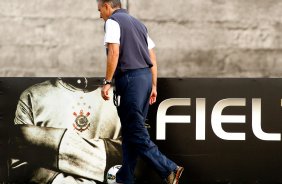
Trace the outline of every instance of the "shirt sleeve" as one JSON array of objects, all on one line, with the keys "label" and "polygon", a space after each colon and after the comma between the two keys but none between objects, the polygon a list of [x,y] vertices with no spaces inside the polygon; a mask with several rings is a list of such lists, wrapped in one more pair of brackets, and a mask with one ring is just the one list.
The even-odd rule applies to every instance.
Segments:
[{"label": "shirt sleeve", "polygon": [[31,96],[32,96],[30,92],[26,90],[21,95],[17,105],[17,110],[16,108],[14,123],[15,125],[20,124],[34,125],[33,121],[34,122],[32,110],[32,100]]},{"label": "shirt sleeve", "polygon": [[149,36],[147,33],[147,37],[148,49],[151,49],[155,47],[155,43],[153,41]]},{"label": "shirt sleeve", "polygon": [[111,19],[108,19],[105,24],[105,29],[104,46],[108,47],[107,46],[107,44],[110,43],[115,43],[120,44],[120,39],[121,33],[119,24],[115,21]]}]

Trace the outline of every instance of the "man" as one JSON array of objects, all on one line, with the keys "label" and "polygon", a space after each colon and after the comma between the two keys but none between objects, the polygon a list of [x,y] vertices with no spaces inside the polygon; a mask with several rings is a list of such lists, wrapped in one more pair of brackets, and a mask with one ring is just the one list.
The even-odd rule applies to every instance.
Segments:
[{"label": "man", "polygon": [[[101,98],[100,93],[99,81],[95,81],[95,79],[77,78],[56,78],[31,86],[22,93],[18,102],[14,124],[11,133],[11,154],[12,158],[10,177],[11,182],[30,183],[75,184],[79,183],[88,184],[92,184],[105,181],[105,175],[110,167],[121,163],[120,121],[115,107],[112,103],[106,102]],[[112,95],[112,90],[110,90],[108,95]]]},{"label": "man", "polygon": [[109,90],[114,76],[115,80],[116,94],[114,99],[121,122],[122,130],[123,163],[121,169],[117,172],[116,181],[119,183],[129,184],[133,183],[133,175],[137,156],[139,155],[146,159],[158,172],[165,181],[169,184],[177,184],[184,168],[178,166],[173,162],[167,158],[160,152],[155,144],[151,141],[148,133],[144,125],[150,103],[151,104],[155,103],[157,95],[157,66],[155,54],[153,50],[154,44],[148,35],[146,27],[139,21],[127,13],[121,6],[120,0],[98,0],[98,9],[100,13],[100,17],[104,19],[105,23],[105,34],[104,43],[107,48],[107,66],[106,75],[101,93],[104,100],[109,100]]}]

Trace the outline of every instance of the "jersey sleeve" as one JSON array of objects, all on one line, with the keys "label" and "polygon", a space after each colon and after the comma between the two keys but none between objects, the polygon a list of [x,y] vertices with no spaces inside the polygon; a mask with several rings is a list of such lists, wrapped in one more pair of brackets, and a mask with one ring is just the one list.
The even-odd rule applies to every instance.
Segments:
[{"label": "jersey sleeve", "polygon": [[24,124],[33,125],[34,123],[32,109],[32,102],[31,93],[27,90],[22,93],[18,102],[15,114],[14,124],[16,125],[20,124]]}]

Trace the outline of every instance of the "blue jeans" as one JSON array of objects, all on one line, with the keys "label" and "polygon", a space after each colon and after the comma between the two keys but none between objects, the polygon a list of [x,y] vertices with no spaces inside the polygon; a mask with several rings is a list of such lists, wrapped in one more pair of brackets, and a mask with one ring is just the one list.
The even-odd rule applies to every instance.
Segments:
[{"label": "blue jeans", "polygon": [[120,183],[129,184],[134,183],[134,171],[137,160],[137,156],[143,157],[159,173],[162,178],[166,178],[170,173],[176,169],[177,165],[161,153],[156,145],[151,141],[147,130],[145,127],[145,121],[149,107],[149,99],[152,88],[152,76],[150,68],[146,68],[142,69],[130,70],[115,76],[116,95],[120,96],[119,103],[115,102],[121,123],[122,142],[123,158],[122,168],[117,172],[116,181]]}]

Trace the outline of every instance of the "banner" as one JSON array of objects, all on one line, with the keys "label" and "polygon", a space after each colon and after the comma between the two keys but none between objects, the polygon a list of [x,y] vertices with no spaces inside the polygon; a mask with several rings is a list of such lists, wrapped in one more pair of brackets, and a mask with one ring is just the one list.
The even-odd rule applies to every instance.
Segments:
[{"label": "banner", "polygon": [[[158,83],[158,96],[156,104],[150,106],[146,124],[152,140],[156,143],[161,151],[169,158],[186,169],[181,178],[181,183],[275,183],[282,181],[281,171],[282,153],[281,145],[282,123],[282,79],[276,78],[187,78],[183,79],[171,78],[159,78]],[[0,85],[0,157],[0,182],[32,182],[43,183],[47,181],[55,181],[60,179],[71,183],[78,179],[85,183],[90,181],[111,183],[116,171],[113,167],[121,164],[121,149],[120,124],[112,101],[105,102],[101,100],[100,95],[101,78],[85,78],[0,78]],[[140,157],[135,171],[136,183],[147,183],[151,184],[163,182],[156,172]]]},{"label": "banner", "polygon": [[282,80],[277,78],[269,79],[231,78],[221,79],[195,78],[193,79],[159,79],[158,86],[158,103],[153,106],[150,110],[149,118],[151,122],[153,138],[160,137],[156,142],[160,149],[167,153],[174,160],[179,164],[183,164],[186,168],[182,182],[187,183],[196,183],[201,182],[214,183],[218,182],[247,183],[266,183],[281,182],[282,179],[280,174],[282,170],[280,166],[282,160],[281,156],[282,110],[281,102]]}]

